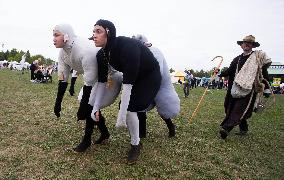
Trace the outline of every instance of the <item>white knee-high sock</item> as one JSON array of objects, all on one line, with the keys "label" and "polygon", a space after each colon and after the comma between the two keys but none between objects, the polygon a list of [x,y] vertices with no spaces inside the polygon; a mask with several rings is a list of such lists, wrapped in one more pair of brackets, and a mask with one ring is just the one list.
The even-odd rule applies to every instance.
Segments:
[{"label": "white knee-high sock", "polygon": [[138,145],[140,141],[139,134],[139,120],[137,114],[137,112],[132,112],[128,111],[127,114],[126,121],[129,133],[130,133],[131,139],[131,144],[134,145]]}]

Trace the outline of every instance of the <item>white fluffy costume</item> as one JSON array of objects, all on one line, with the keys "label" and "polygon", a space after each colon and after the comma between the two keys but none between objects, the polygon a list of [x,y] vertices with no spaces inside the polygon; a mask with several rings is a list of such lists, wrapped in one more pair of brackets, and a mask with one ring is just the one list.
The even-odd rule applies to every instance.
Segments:
[{"label": "white fluffy costume", "polygon": [[[95,47],[93,43],[87,39],[76,36],[74,32],[72,27],[68,24],[60,24],[55,26],[54,31],[60,32],[64,34],[64,41],[66,41],[66,45],[61,49],[60,49],[58,61],[58,75],[60,80],[67,82],[70,74],[70,70],[73,69],[79,74],[83,74],[84,85],[93,87],[90,95],[89,104],[92,105],[94,104],[95,95],[97,84],[96,86],[98,73],[96,55],[99,49],[99,48]],[[101,109],[113,103],[118,94],[120,90],[122,80],[122,76],[120,72],[115,72],[113,76],[115,77],[115,82],[114,80],[113,88],[109,89],[105,88],[105,92],[106,94],[102,101],[102,105]],[[80,95],[77,99],[81,100],[83,92],[81,91]]]},{"label": "white fluffy costume", "polygon": [[[143,35],[137,35],[132,37],[136,39],[149,48],[152,53],[159,63],[161,76],[162,76],[161,85],[157,94],[154,100],[154,104],[146,110],[150,110],[156,105],[157,110],[159,114],[166,124],[168,128],[169,132],[169,137],[174,137],[175,135],[175,126],[172,122],[171,118],[173,118],[179,114],[180,108],[180,100],[177,94],[173,85],[172,85],[168,66],[164,57],[162,53],[158,48],[152,47],[152,44],[148,42],[147,38]],[[147,133],[146,130],[146,121],[147,117],[146,112],[138,112],[139,124],[139,134],[140,138],[145,138]]]},{"label": "white fluffy costume", "polygon": [[[54,109],[55,114],[59,117],[61,109],[61,103],[65,90],[66,90],[68,78],[70,74],[71,69],[77,70],[78,74],[83,74],[84,84],[82,96],[77,114],[78,120],[86,119],[85,134],[81,143],[73,149],[78,152],[82,152],[86,150],[91,144],[91,136],[93,132],[94,125],[97,124],[99,129],[101,133],[101,137],[94,143],[101,144],[104,140],[109,138],[109,133],[105,125],[105,121],[103,116],[101,115],[102,122],[96,123],[92,120],[91,115],[91,111],[93,107],[89,104],[90,99],[94,98],[96,94],[96,85],[98,77],[98,70],[96,54],[97,54],[98,50],[93,43],[86,39],[81,38],[76,36],[71,26],[67,24],[60,24],[55,26],[54,32],[58,32],[63,34],[65,43],[64,47],[60,49],[58,61],[58,76],[59,80],[57,97]],[[111,89],[103,89],[106,91],[106,95],[103,100],[105,106],[111,104],[115,99],[120,91],[121,81],[113,84],[118,85]],[[121,78],[121,73],[117,75]],[[92,106],[94,103],[92,100],[91,102]],[[118,81],[122,78],[115,79]]]},{"label": "white fluffy costume", "polygon": [[161,51],[157,48],[152,46],[152,44],[148,42],[147,38],[143,35],[137,34],[139,35],[134,36],[134,38],[140,41],[147,46],[151,51],[159,63],[160,67],[160,71],[162,76],[161,85],[157,95],[156,94],[155,100],[155,104],[158,112],[160,116],[167,119],[176,117],[179,114],[180,110],[180,100],[171,81],[169,70],[167,63],[164,56]]},{"label": "white fluffy costume", "polygon": [[67,24],[60,24],[55,26],[54,30],[64,34],[64,40],[66,43],[64,47],[60,49],[58,61],[58,72],[59,80],[63,80],[67,83],[71,68],[75,70],[80,74],[83,74],[84,84],[89,86],[93,86],[97,80],[97,66],[96,55],[98,51],[98,48],[94,47],[94,45],[86,39],[81,38],[76,36],[71,26]]}]

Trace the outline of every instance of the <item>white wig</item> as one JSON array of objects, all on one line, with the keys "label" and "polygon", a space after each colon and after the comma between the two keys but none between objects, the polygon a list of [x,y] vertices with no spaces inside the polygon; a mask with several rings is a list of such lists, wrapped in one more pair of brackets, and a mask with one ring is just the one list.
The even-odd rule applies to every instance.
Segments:
[{"label": "white wig", "polygon": [[71,43],[72,43],[72,42],[76,36],[71,25],[62,23],[63,24],[59,24],[55,26],[53,31],[57,31],[63,34],[64,36],[64,42],[67,42],[68,44]]}]

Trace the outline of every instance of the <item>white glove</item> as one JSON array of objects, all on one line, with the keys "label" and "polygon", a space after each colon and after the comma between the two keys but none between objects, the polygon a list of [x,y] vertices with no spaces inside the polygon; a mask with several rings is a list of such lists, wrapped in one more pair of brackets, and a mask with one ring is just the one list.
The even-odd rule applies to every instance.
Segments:
[{"label": "white glove", "polygon": [[95,121],[99,121],[99,119],[96,119],[95,113],[100,110],[101,106],[101,102],[103,98],[104,94],[104,90],[106,85],[106,83],[104,83],[98,82],[97,85],[97,87],[95,91],[95,100],[93,108],[91,115],[91,118]]},{"label": "white glove", "polygon": [[129,104],[131,92],[132,86],[131,84],[123,84],[122,88],[121,101],[120,107],[117,119],[116,126],[117,127],[127,127],[126,122],[127,109]]}]

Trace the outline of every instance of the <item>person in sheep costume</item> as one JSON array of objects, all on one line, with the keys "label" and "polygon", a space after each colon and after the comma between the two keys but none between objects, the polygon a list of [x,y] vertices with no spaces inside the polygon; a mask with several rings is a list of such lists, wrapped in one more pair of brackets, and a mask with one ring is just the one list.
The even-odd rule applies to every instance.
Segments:
[{"label": "person in sheep costume", "polygon": [[[158,113],[165,122],[168,128],[169,132],[169,137],[174,137],[175,135],[175,126],[170,119],[175,117],[179,114],[180,110],[180,100],[171,81],[168,65],[167,64],[165,58],[162,53],[158,48],[152,46],[152,44],[148,42],[147,38],[143,35],[139,34],[131,37],[138,40],[143,44],[149,48],[157,60],[158,60],[162,77],[161,85],[156,97],[155,98],[155,105],[157,109]],[[146,112],[138,112],[139,122],[140,137],[146,137],[146,118],[147,120]]]},{"label": "person in sheep costume", "polygon": [[[82,152],[86,150],[91,144],[91,136],[93,132],[94,125],[97,124],[99,130],[101,134],[100,138],[94,144],[101,144],[110,137],[109,133],[107,128],[105,124],[105,119],[100,112],[100,117],[101,121],[97,122],[93,121],[90,115],[93,108],[94,100],[95,94],[96,94],[98,71],[96,55],[98,50],[91,42],[86,39],[81,38],[76,36],[74,32],[72,27],[68,24],[60,24],[56,25],[53,31],[53,37],[54,44],[56,48],[61,48],[59,53],[58,64],[58,90],[55,104],[54,108],[54,112],[57,117],[60,117],[61,106],[62,100],[68,84],[67,82],[70,74],[71,69],[77,70],[78,74],[83,74],[84,83],[82,95],[79,108],[77,114],[78,120],[82,120],[86,119],[85,132],[81,142],[74,150],[78,152]],[[106,93],[104,99],[103,97],[101,101],[102,105],[101,109],[113,103],[119,92],[123,75],[115,73],[114,75],[114,84],[113,82],[115,88],[111,89],[103,89]]]},{"label": "person in sheep costume", "polygon": [[107,20],[99,19],[94,26],[93,35],[90,39],[94,41],[96,47],[102,47],[97,54],[98,68],[98,79],[100,90],[97,91],[95,103],[92,114],[93,120],[100,121],[99,113],[100,105],[100,98],[104,97],[103,87],[108,86],[112,84],[112,78],[111,71],[114,69],[123,73],[123,79],[121,99],[120,107],[116,124],[117,127],[123,126],[127,126],[129,132],[131,137],[131,147],[128,153],[127,163],[132,164],[136,162],[140,154],[141,145],[139,135],[139,121],[137,116],[137,112],[145,110],[154,100],[160,87],[161,81],[160,67],[158,62],[149,49],[138,41],[128,37],[116,37],[116,29],[113,23]]}]

